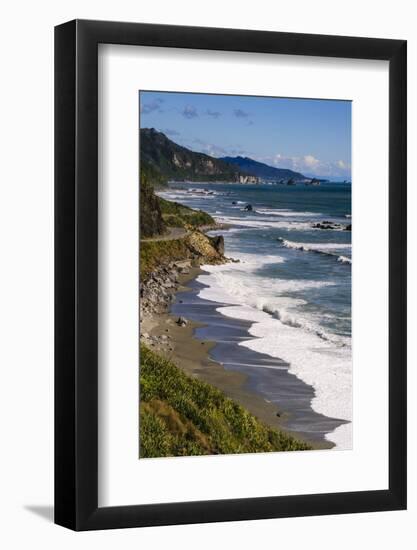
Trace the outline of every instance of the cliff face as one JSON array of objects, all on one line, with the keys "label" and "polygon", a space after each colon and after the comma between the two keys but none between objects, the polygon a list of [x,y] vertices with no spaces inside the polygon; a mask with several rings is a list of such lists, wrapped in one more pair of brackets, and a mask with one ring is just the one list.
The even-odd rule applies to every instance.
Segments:
[{"label": "cliff face", "polygon": [[140,292],[140,306],[141,316],[146,316],[153,313],[161,313],[167,310],[179,285],[179,275],[188,273],[190,268],[205,264],[219,264],[224,263],[228,260],[224,257],[224,241],[222,236],[212,238],[198,231],[193,231],[185,237],[177,240],[141,241],[140,260],[140,271],[141,275]]},{"label": "cliff face", "polygon": [[140,234],[141,238],[146,238],[160,235],[166,232],[168,227],[196,228],[200,226],[207,226],[216,224],[214,220],[208,213],[198,210],[194,210],[188,207],[175,202],[165,200],[159,197],[155,193],[155,188],[159,188],[165,186],[165,180],[162,175],[145,161],[141,162],[140,185]]},{"label": "cliff face", "polygon": [[248,176],[237,167],[231,165],[221,160],[202,153],[194,152],[173,142],[162,133],[152,128],[140,129],[140,149],[141,161],[152,167],[165,177],[178,180],[203,181],[227,181],[238,182],[241,176]]},{"label": "cliff face", "polygon": [[259,178],[258,178],[254,176],[246,175],[248,176],[240,175],[239,179],[239,183],[248,184],[255,184],[259,183]]},{"label": "cliff face", "polygon": [[162,234],[166,231],[166,227],[163,221],[159,201],[152,188],[148,185],[140,185],[140,234],[141,238],[145,238]]},{"label": "cliff face", "polygon": [[224,259],[223,255],[224,253],[224,240],[223,236],[215,237],[210,237],[198,231],[195,231],[188,236],[186,240],[187,245],[194,260],[196,260],[198,264],[207,263],[213,264],[218,263],[223,263]]}]

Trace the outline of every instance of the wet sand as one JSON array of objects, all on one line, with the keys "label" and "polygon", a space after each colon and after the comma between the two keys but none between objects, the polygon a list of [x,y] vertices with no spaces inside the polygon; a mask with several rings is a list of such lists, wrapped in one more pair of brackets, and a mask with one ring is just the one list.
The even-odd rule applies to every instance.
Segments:
[{"label": "wet sand", "polygon": [[[257,353],[238,344],[243,340],[251,339],[248,330],[252,323],[223,316],[215,310],[224,305],[198,298],[198,292],[203,286],[194,279],[202,271],[198,268],[191,268],[189,274],[180,276],[180,286],[169,314],[155,315],[141,321],[141,334],[149,334],[148,345],[171,359],[187,373],[213,385],[238,402],[266,424],[283,430],[307,442],[317,449],[330,448],[334,445],[325,439],[324,435],[345,422],[318,414],[310,407],[311,400],[314,396],[314,389],[288,372],[288,365],[282,361],[264,354]],[[184,326],[179,326],[176,322],[179,316],[184,317],[189,322]]]}]

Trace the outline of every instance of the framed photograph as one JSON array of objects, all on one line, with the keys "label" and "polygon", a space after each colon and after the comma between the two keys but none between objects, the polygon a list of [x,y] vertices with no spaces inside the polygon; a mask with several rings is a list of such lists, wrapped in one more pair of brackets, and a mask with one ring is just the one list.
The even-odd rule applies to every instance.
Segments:
[{"label": "framed photograph", "polygon": [[406,508],[406,41],[396,40],[76,20],[55,28],[55,187],[56,198],[55,523],[76,530],[86,530],[393,510]]}]

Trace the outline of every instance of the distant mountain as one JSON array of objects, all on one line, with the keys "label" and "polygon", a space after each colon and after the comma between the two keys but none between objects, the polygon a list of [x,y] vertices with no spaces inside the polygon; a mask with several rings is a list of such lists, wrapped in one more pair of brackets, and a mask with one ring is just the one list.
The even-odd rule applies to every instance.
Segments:
[{"label": "distant mountain", "polygon": [[255,183],[259,180],[234,165],[202,153],[194,152],[173,142],[164,134],[152,128],[145,128],[140,130],[140,161],[144,165],[158,171],[162,177],[169,179],[196,181],[227,181],[249,183]]},{"label": "distant mountain", "polygon": [[247,157],[243,157],[239,156],[235,157],[229,157],[227,156],[220,159],[229,164],[236,166],[241,170],[263,179],[286,180],[293,179],[294,181],[307,179],[303,174],[287,169],[273,167],[263,163],[259,162]]}]

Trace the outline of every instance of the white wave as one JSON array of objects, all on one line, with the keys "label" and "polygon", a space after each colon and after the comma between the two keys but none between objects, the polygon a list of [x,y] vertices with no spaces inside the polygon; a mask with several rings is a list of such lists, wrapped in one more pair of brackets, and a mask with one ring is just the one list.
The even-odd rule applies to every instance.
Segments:
[{"label": "white wave", "polygon": [[293,230],[314,230],[309,222],[285,221],[280,221],[272,219],[264,219],[260,217],[255,218],[250,216],[244,217],[224,216],[215,218],[218,223],[225,223],[245,227],[265,229],[269,228],[273,228]]},{"label": "white wave", "polygon": [[[317,412],[329,417],[350,421],[352,420],[352,389],[351,352],[349,347],[338,347],[333,343],[322,339],[312,333],[286,324],[263,312],[257,311],[247,306],[232,306],[219,308],[219,312],[226,316],[247,320],[254,322],[248,332],[256,338],[241,342],[239,344],[254,351],[267,354],[285,361],[290,365],[289,372],[295,375],[315,389],[315,395],[311,403],[312,408]],[[338,428],[325,436],[328,440],[334,442],[339,449],[349,449],[352,445],[351,424],[347,424],[343,429]]]},{"label": "white wave", "polygon": [[157,191],[156,194],[161,197],[167,200],[179,200],[185,202],[191,199],[201,200],[212,199],[216,198],[214,194],[202,193],[192,193],[188,191],[174,190],[176,191]]},{"label": "white wave", "polygon": [[284,239],[279,239],[283,246],[287,248],[291,248],[306,251],[315,251],[330,250],[347,249],[351,249],[351,243],[308,243],[296,242]]},{"label": "white wave", "polygon": [[342,255],[338,257],[338,261],[342,263],[351,264],[352,264],[352,259],[348,257]]},{"label": "white wave", "polygon": [[[331,333],[320,326],[319,319],[315,319],[313,314],[303,315],[296,309],[307,303],[303,299],[285,295],[285,294],[315,288],[319,288],[330,285],[332,283],[315,281],[274,280],[256,277],[256,289],[254,289],[253,278],[243,277],[243,269],[238,277],[236,272],[211,272],[211,276],[200,275],[198,281],[207,286],[198,293],[201,298],[217,302],[238,305],[247,305],[255,309],[266,313],[281,321],[282,323],[294,328],[300,328],[313,334],[322,339],[333,343],[339,347],[349,346],[351,339]],[[250,270],[251,266],[247,265],[245,270]]]},{"label": "white wave", "polygon": [[251,254],[237,254],[236,257],[240,259],[240,264],[229,264],[217,266],[203,266],[203,270],[211,274],[209,275],[201,274],[197,280],[206,286],[198,293],[201,298],[219,302],[237,305],[246,305],[269,314],[278,319],[283,323],[296,328],[302,328],[316,335],[325,340],[331,341],[339,346],[349,345],[349,339],[325,331],[320,325],[318,319],[314,319],[312,314],[306,316],[295,310],[298,306],[306,305],[305,299],[287,295],[313,288],[321,288],[334,285],[329,281],[271,279],[267,277],[253,276],[253,272],[264,265],[277,263],[281,263],[285,260],[278,256],[259,256]]},{"label": "white wave", "polygon": [[[246,231],[251,229],[249,228],[243,228],[229,227],[231,228],[219,229],[214,229],[206,232],[207,235],[210,236],[228,235],[238,233],[239,235],[242,231]],[[230,252],[230,250],[227,251]]]},{"label": "white wave", "polygon": [[[290,365],[289,371],[314,388],[316,392],[311,405],[316,412],[343,420],[352,421],[351,378],[351,356],[350,339],[325,332],[312,316],[303,315],[301,307],[306,302],[302,299],[283,295],[289,292],[331,284],[327,282],[303,280],[274,280],[253,275],[253,271],[257,269],[262,262],[277,261],[277,257],[267,258],[255,255],[242,255],[242,263],[217,266],[202,266],[205,273],[197,279],[206,286],[199,293],[201,298],[229,305],[219,307],[218,311],[226,316],[247,320],[253,323],[249,331],[253,338],[239,344],[261,353],[265,353],[284,360]],[[334,442],[338,448],[349,449],[352,443],[351,424],[345,424],[325,437]]]},{"label": "white wave", "polygon": [[317,214],[310,212],[304,212],[292,211],[288,209],[276,209],[272,210],[268,209],[256,209],[256,212],[262,215],[270,216],[289,217],[304,217],[321,216],[321,214]]},{"label": "white wave", "polygon": [[312,252],[317,253],[336,258],[339,262],[351,265],[353,261],[348,257],[343,255],[339,255],[336,251],[342,249],[351,249],[351,243],[302,243],[290,241],[282,238],[277,239],[281,242],[282,246],[286,248],[308,252]]},{"label": "white wave", "polygon": [[214,195],[221,196],[226,195],[229,193],[205,189],[203,188],[190,188],[186,190],[185,189],[185,193],[190,194],[195,194],[205,196],[210,196]]}]

